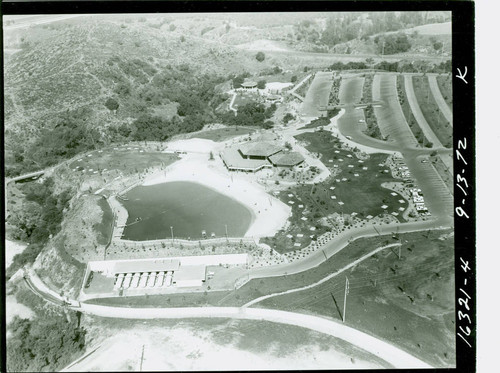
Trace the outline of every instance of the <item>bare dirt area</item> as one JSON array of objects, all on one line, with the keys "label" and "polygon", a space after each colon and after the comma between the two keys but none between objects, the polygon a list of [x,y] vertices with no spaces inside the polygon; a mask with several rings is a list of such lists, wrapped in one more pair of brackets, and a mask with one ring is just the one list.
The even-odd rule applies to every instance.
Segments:
[{"label": "bare dirt area", "polygon": [[[341,340],[301,328],[267,322],[243,320],[190,320],[181,322],[173,321],[149,321],[139,322],[126,320],[127,331],[122,330],[125,321],[116,320],[96,319],[89,332],[89,338],[95,338],[92,344],[102,346],[81,362],[71,367],[66,371],[90,371],[99,370],[108,371],[143,370],[213,370],[272,369],[290,370],[301,369],[356,369],[389,367],[383,361]],[[94,350],[90,346],[87,351]]]},{"label": "bare dirt area", "polygon": [[102,209],[98,203],[104,198],[100,195],[84,194],[74,202],[73,207],[66,216],[61,228],[65,233],[65,240],[64,247],[67,252],[76,259],[83,263],[89,260],[103,259],[104,251],[105,244],[102,244],[101,238],[99,233],[96,229],[97,225],[101,224],[104,214]]}]

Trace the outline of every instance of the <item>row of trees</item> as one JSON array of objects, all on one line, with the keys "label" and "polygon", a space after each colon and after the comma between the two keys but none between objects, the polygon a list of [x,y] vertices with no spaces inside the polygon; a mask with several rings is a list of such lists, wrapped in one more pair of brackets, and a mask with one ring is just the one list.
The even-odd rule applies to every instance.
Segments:
[{"label": "row of trees", "polygon": [[[352,40],[357,39],[367,40],[369,36],[387,32],[396,31],[433,22],[443,22],[449,20],[449,17],[445,17],[436,19],[431,19],[428,12],[371,12],[367,14],[353,13],[337,13],[333,14],[328,18],[325,29],[321,32],[320,42],[330,47]],[[309,26],[306,27],[313,34],[317,34],[316,29]],[[301,24],[301,30],[306,28]],[[314,37],[311,41],[316,41]]]},{"label": "row of trees", "polygon": [[381,61],[375,64],[372,58],[364,62],[360,61],[359,62],[351,61],[346,63],[336,62],[329,66],[329,70],[337,71],[348,70],[361,70],[368,69],[383,70],[392,72],[427,73],[450,73],[452,68],[451,60],[449,60],[436,64],[426,61],[414,61],[410,62],[406,61],[395,61],[397,62]]}]

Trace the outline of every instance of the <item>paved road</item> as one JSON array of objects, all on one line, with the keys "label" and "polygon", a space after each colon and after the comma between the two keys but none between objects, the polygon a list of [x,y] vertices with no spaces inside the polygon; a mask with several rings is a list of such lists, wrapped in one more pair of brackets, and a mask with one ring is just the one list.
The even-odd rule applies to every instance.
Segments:
[{"label": "paved road", "polygon": [[446,217],[440,217],[440,219],[424,221],[403,223],[395,223],[383,225],[377,225],[369,224],[363,227],[353,229],[343,232],[334,238],[322,247],[306,257],[290,263],[273,266],[253,268],[248,271],[249,279],[287,275],[298,273],[316,267],[347,246],[351,240],[378,235],[390,234],[396,232],[405,233],[430,229],[436,229],[436,227],[451,227],[453,223],[451,219]]},{"label": "paved road", "polygon": [[[427,139],[432,142],[436,146],[442,148],[443,146],[438,137],[437,137],[425,118],[416,97],[413,84],[413,80],[411,75],[404,75],[404,81],[405,89],[408,100],[409,105],[414,116],[419,126],[422,130]],[[441,159],[449,171],[453,170],[453,161],[452,157],[448,154],[437,154]]]},{"label": "paved road", "polygon": [[443,145],[439,139],[431,128],[424,116],[417,99],[415,93],[414,89],[412,76],[404,74],[404,83],[406,94],[410,108],[419,126],[422,130],[427,139],[439,147],[443,147]]},{"label": "paved road", "polygon": [[128,308],[101,306],[82,303],[82,307],[79,310],[85,313],[103,317],[138,319],[174,319],[197,318],[225,318],[259,320],[263,320],[302,327],[339,338],[377,356],[397,368],[431,368],[429,365],[410,354],[386,342],[338,322],[321,317],[270,309],[230,307],[195,307],[173,308]]},{"label": "paved road", "polygon": [[339,129],[342,134],[351,137],[354,142],[374,148],[396,151],[402,154],[411,173],[422,190],[428,207],[433,216],[439,219],[450,219],[453,213],[453,198],[444,182],[434,167],[429,163],[421,163],[425,156],[436,150],[438,154],[446,154],[449,159],[443,158],[447,163],[451,163],[451,150],[442,147],[429,149],[420,148],[407,123],[399,103],[396,81],[397,74],[377,73],[374,78],[372,92],[373,100],[383,102],[380,107],[375,106],[374,109],[381,132],[384,136],[389,136],[389,141],[382,141],[370,138],[361,132],[362,127],[359,123],[360,113],[356,113],[352,105],[357,103],[362,94],[362,86],[360,77],[353,76],[343,79],[340,91],[340,103],[351,104],[345,108],[346,112],[339,122]]},{"label": "paved road", "polygon": [[356,76],[344,77],[341,84],[339,95],[341,105],[344,105],[345,111],[344,115],[338,120],[338,128],[343,136],[348,136],[354,140],[358,144],[369,147],[386,151],[394,152],[400,150],[399,146],[391,142],[379,140],[371,137],[362,132],[366,128],[364,110],[362,109],[356,109],[354,105],[360,102],[362,97],[362,93],[364,78]]},{"label": "paved road", "polygon": [[444,99],[438,85],[437,80],[437,75],[428,75],[429,86],[432,93],[439,108],[452,128],[453,126],[453,120],[452,111]]},{"label": "paved road", "polygon": [[324,113],[318,110],[320,106],[325,106],[328,104],[330,93],[333,83],[333,72],[317,72],[307,92],[301,107],[301,115],[308,117],[319,117]]}]

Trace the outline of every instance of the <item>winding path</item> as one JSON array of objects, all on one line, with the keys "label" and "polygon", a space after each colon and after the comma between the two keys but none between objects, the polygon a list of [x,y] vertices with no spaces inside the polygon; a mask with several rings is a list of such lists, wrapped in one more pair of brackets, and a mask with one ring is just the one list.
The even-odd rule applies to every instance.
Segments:
[{"label": "winding path", "polygon": [[443,114],[452,128],[453,126],[453,118],[452,111],[444,99],[438,85],[437,80],[437,75],[428,75],[429,86],[433,96],[440,110]]}]

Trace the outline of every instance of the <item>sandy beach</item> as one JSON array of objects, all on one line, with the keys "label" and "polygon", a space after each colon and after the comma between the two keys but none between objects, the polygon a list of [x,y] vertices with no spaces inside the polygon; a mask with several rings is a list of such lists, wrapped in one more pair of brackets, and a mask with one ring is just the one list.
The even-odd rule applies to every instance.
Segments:
[{"label": "sandy beach", "polygon": [[[226,170],[217,154],[221,145],[208,140],[191,139],[178,141],[174,144],[169,144],[169,148],[184,149],[188,152],[183,158],[170,166],[165,170],[145,178],[143,185],[151,185],[173,181],[186,181],[200,183],[238,201],[249,209],[253,215],[253,220],[244,237],[258,237],[271,236],[284,226],[291,212],[291,208],[272,196],[266,193],[263,187],[258,184],[242,178],[236,173],[230,173]],[[216,160],[209,161],[206,153],[212,151]],[[198,153],[188,153],[195,149]]]}]

